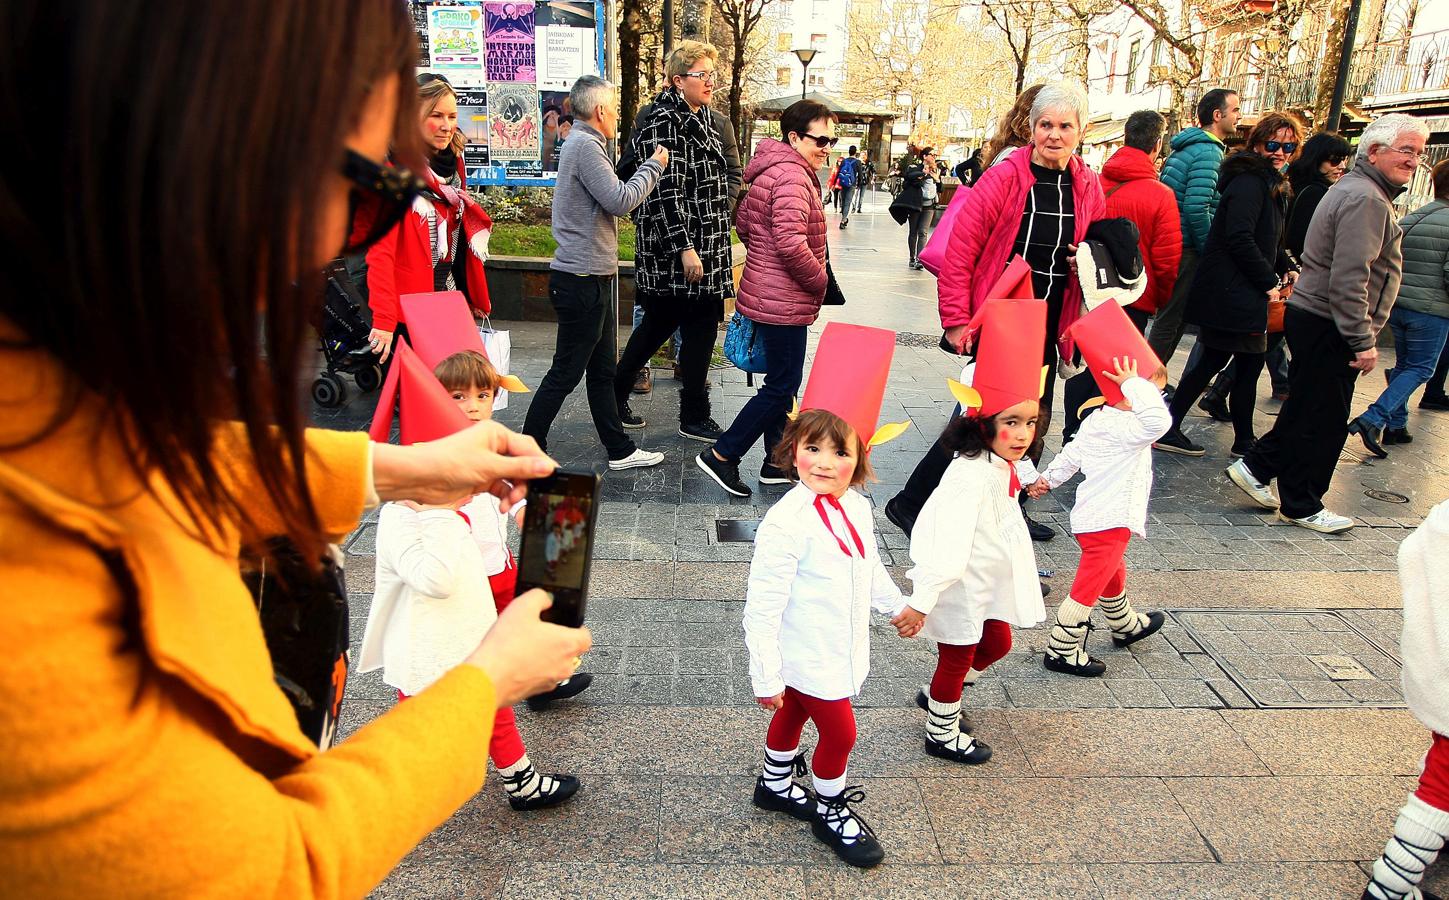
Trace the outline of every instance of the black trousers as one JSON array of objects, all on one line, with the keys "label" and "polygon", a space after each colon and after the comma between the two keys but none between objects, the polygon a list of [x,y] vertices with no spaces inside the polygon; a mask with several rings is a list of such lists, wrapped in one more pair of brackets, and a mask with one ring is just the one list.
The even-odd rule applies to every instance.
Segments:
[{"label": "black trousers", "polygon": [[616,376],[617,314],[613,294],[613,276],[583,276],[554,271],[550,275],[550,300],[556,311],[558,322],[555,354],[550,368],[536,391],[526,415],[523,431],[545,448],[550,428],[564,401],[585,376],[588,401],[595,428],[611,460],[623,459],[635,451],[635,445],[622,428],[614,388]]},{"label": "black trousers", "polygon": [[[1080,427],[1081,417],[1079,411],[1082,405],[1092,399],[1102,395],[1095,379],[1090,371],[1085,370],[1064,382],[1064,414],[1063,443],[1070,441]],[[1145,335],[1150,316],[1146,311],[1130,307],[1123,309],[1135,327]],[[1138,372],[1144,377],[1150,377],[1150,372]]]},{"label": "black trousers", "polygon": [[1243,460],[1255,477],[1265,483],[1277,478],[1282,514],[1293,519],[1311,516],[1323,509],[1322,497],[1327,493],[1345,439],[1355,383],[1360,373],[1348,365],[1355,356],[1333,322],[1290,306],[1285,314],[1285,332],[1292,357],[1289,372],[1289,394],[1271,431],[1262,437]]},{"label": "black trousers", "polygon": [[935,211],[933,207],[927,207],[920,210],[911,212],[907,218],[908,232],[908,251],[910,260],[915,261],[919,259],[919,254],[924,248],[930,233],[930,223]]},{"label": "black trousers", "polygon": [[682,380],[679,417],[681,424],[694,424],[710,417],[711,410],[708,392],[705,387],[711,354],[718,332],[717,301],[712,299],[692,300],[680,297],[639,295],[639,303],[645,314],[627,342],[619,361],[613,388],[619,408],[627,401],[637,372],[669,339],[677,329],[681,337],[678,359]]},{"label": "black trousers", "polygon": [[1245,448],[1255,439],[1253,422],[1258,382],[1265,363],[1266,353],[1238,353],[1210,348],[1204,345],[1196,363],[1184,371],[1170,405],[1174,427],[1179,427],[1193,405],[1207,388],[1209,381],[1232,362],[1232,382],[1228,396],[1229,410],[1233,419],[1235,447]]}]

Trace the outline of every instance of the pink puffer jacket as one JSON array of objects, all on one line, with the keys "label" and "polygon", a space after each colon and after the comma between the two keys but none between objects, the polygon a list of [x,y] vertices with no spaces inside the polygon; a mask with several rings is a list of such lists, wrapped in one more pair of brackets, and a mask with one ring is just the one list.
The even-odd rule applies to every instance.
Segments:
[{"label": "pink puffer jacket", "polygon": [[826,228],[818,179],[803,157],[786,143],[769,138],[760,142],[743,175],[749,191],[738,207],[736,229],[746,247],[747,255],[736,305],[741,313],[755,322],[779,325],[810,325],[818,316],[827,284],[825,264]]}]

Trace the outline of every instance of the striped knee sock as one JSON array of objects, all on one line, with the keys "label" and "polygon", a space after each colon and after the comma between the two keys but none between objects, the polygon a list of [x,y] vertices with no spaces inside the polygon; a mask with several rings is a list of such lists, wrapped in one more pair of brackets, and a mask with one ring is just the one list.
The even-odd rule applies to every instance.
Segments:
[{"label": "striped knee sock", "polygon": [[1081,603],[1069,596],[1059,606],[1054,624],[1050,632],[1047,653],[1064,660],[1073,665],[1085,665],[1091,659],[1085,648],[1089,627],[1089,623],[1092,607]]},{"label": "striped knee sock", "polygon": [[1114,634],[1123,637],[1130,637],[1142,631],[1149,623],[1148,617],[1133,608],[1124,591],[1120,596],[1110,598],[1102,596],[1097,603],[1101,607],[1111,629]]},{"label": "striped knee sock", "polygon": [[1364,895],[1379,900],[1403,900],[1420,897],[1418,886],[1428,865],[1433,862],[1449,837],[1449,812],[1433,807],[1412,794],[1396,820],[1393,837],[1389,841],[1382,856],[1373,866],[1373,876]]}]

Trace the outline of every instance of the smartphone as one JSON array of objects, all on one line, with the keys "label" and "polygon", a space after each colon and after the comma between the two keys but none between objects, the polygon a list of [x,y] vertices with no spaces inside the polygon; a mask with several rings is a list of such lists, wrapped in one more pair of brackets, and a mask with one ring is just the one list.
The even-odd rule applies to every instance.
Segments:
[{"label": "smartphone", "polygon": [[530,481],[519,555],[517,593],[538,587],[553,594],[553,605],[542,614],[543,620],[570,627],[581,627],[584,621],[587,589],[591,566],[600,484],[600,477],[590,472],[573,472],[559,469],[551,475]]}]

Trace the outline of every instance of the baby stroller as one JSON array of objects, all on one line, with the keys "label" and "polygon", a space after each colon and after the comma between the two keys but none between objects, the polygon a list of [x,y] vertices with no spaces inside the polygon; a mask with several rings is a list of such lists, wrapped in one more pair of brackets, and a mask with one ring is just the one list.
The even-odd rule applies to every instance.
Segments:
[{"label": "baby stroller", "polygon": [[322,317],[318,330],[319,340],[326,367],[312,383],[312,397],[317,404],[326,408],[340,407],[345,400],[345,388],[339,373],[351,375],[359,389],[365,393],[377,390],[382,382],[382,370],[369,343],[370,330],[361,313],[360,298],[342,262],[338,259],[328,267]]}]

